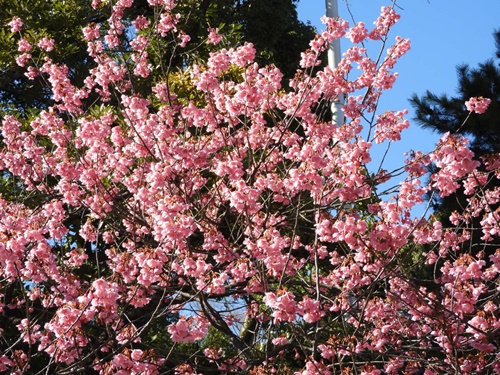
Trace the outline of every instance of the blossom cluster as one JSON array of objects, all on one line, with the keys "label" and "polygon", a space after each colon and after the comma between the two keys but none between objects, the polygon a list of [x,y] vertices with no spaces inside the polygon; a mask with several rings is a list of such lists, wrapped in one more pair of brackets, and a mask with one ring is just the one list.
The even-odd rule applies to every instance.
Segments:
[{"label": "blossom cluster", "polygon": [[479,114],[483,114],[487,109],[491,101],[489,98],[477,97],[473,97],[464,103],[468,111],[473,112]]}]

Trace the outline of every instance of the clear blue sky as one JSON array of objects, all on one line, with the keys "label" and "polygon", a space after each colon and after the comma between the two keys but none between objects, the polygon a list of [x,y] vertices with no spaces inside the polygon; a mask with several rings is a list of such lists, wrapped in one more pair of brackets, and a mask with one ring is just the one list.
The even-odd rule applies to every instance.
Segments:
[{"label": "clear blue sky", "polygon": [[[381,105],[382,109],[410,109],[409,118],[414,116],[407,100],[414,92],[422,96],[427,89],[438,94],[442,93],[455,94],[457,85],[456,66],[467,63],[474,67],[478,64],[494,56],[495,47],[492,35],[495,29],[500,29],[500,0],[398,0],[397,4],[401,19],[392,32],[392,41],[396,35],[411,39],[412,48],[395,69],[400,75],[393,90],[386,95]],[[389,0],[338,0],[340,16],[352,23],[351,15],[347,11],[346,5],[347,1],[356,22],[363,21],[369,27],[376,18],[382,6],[392,4]],[[403,140],[400,145],[391,148],[391,158],[402,159],[402,153],[410,148],[430,151],[438,135],[420,129],[413,121],[412,127],[403,134]],[[320,30],[324,27],[319,19],[325,14],[325,0],[300,0],[298,10],[300,19],[309,21]],[[342,41],[342,49],[348,48],[347,41]]]}]

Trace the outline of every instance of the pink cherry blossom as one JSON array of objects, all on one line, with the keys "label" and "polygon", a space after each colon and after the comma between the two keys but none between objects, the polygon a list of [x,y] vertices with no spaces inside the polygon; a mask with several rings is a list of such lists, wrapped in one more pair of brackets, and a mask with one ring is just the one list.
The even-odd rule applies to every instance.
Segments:
[{"label": "pink cherry blossom", "polygon": [[54,40],[46,37],[43,37],[37,44],[38,47],[47,52],[49,52],[53,50],[54,48]]},{"label": "pink cherry blossom", "polygon": [[208,328],[209,324],[207,320],[202,318],[198,316],[186,318],[187,317],[182,316],[177,323],[169,326],[168,330],[171,335],[172,340],[175,342],[181,342],[188,343],[196,341],[202,339],[206,335]]},{"label": "pink cherry blossom", "polygon": [[11,32],[19,32],[22,30],[23,24],[21,18],[17,17],[13,17],[13,19],[7,24],[10,26],[11,30]]},{"label": "pink cherry blossom", "polygon": [[137,30],[141,30],[146,28],[149,26],[150,22],[147,18],[141,15],[139,15],[132,23],[132,24]]},{"label": "pink cherry blossom", "polygon": [[368,30],[365,28],[365,24],[363,22],[359,22],[346,33],[346,37],[350,39],[352,43],[358,43],[365,40],[368,34]]},{"label": "pink cherry blossom", "polygon": [[491,101],[489,98],[477,97],[473,97],[464,103],[468,111],[473,112],[479,114],[483,114],[487,109]]},{"label": "pink cherry blossom", "polygon": [[25,38],[21,38],[18,42],[18,51],[23,52],[28,52],[31,50],[32,46]]},{"label": "pink cherry blossom", "polygon": [[209,33],[207,42],[210,44],[216,45],[219,44],[222,39],[222,35],[218,34],[216,29],[212,28],[209,28],[208,31]]},{"label": "pink cherry blossom", "polygon": [[32,57],[32,55],[28,53],[23,53],[16,58],[16,64],[22,67],[25,67]]},{"label": "pink cherry blossom", "polygon": [[99,32],[100,25],[96,24],[91,24],[83,28],[83,33],[86,40],[89,41],[96,39],[98,39],[100,35]]}]

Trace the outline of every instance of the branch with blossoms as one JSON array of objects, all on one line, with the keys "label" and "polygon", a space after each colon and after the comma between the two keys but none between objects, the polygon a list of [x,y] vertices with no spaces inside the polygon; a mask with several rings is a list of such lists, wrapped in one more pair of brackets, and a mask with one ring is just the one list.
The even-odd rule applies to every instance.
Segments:
[{"label": "branch with blossoms", "polygon": [[[42,55],[54,46],[48,38],[31,44],[23,35],[23,20],[15,19],[9,24],[20,40],[18,61],[31,79],[44,78],[52,92],[53,104],[32,118],[9,116],[2,121],[1,170],[19,186],[19,194],[0,198],[0,261],[3,319],[16,329],[2,334],[0,370],[9,373],[50,373],[149,374],[243,373],[256,374],[412,373],[425,369],[425,373],[500,372],[498,357],[498,274],[500,270],[500,251],[488,254],[464,251],[472,234],[465,224],[473,217],[482,217],[483,241],[497,241],[499,192],[486,183],[498,178],[499,160],[495,154],[480,168],[463,137],[447,133],[429,155],[411,151],[401,170],[370,172],[371,155],[399,138],[409,124],[402,110],[377,114],[377,104],[384,91],[391,89],[398,75],[392,69],[409,48],[409,41],[398,37],[384,55],[390,29],[400,19],[393,6],[383,7],[371,31],[362,22],[351,27],[341,19],[324,19],[327,28],[310,43],[295,77],[287,86],[276,66],[257,66],[252,44],[215,49],[204,63],[173,69],[156,47],[170,44],[172,53],[189,47],[189,37],[176,28],[180,20],[173,0],[150,0],[151,13],[128,19],[134,0],[121,0],[113,4],[108,22],[88,25],[83,31],[94,66],[82,87],[75,87],[68,76],[68,68]],[[465,187],[469,205],[463,214],[452,217],[455,228],[446,228],[434,218],[414,217],[412,213],[430,189],[444,197],[461,187]],[[322,55],[334,38],[348,37],[353,44],[335,70],[318,66]],[[343,124],[333,124],[323,110],[340,95],[346,96]],[[488,99],[472,98],[466,108],[479,113],[486,111]],[[213,48],[221,39],[212,28],[206,43]],[[431,162],[438,168],[427,184],[422,183]],[[374,54],[362,45],[368,40],[381,43]],[[381,184],[392,184],[388,194],[380,194]],[[33,44],[40,48],[40,58],[33,58]],[[93,7],[105,6],[96,0]]]}]

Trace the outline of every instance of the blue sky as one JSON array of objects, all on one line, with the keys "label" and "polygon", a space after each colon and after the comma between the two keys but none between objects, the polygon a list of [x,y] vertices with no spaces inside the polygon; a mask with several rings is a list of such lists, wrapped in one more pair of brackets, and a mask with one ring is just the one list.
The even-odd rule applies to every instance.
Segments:
[{"label": "blue sky", "polygon": [[[397,35],[411,39],[412,48],[394,69],[399,73],[399,77],[392,91],[386,93],[379,108],[385,110],[390,109],[399,110],[405,108],[409,110],[409,120],[414,116],[407,99],[414,93],[422,96],[427,89],[436,94],[446,93],[452,95],[456,92],[457,84],[456,66],[466,63],[475,68],[479,63],[494,57],[495,48],[493,36],[493,31],[500,28],[500,0],[398,0],[397,5],[401,18],[390,36],[392,41]],[[412,120],[412,126],[404,132],[402,141],[392,145],[389,156],[392,164],[400,166],[403,160],[403,153],[411,149],[430,152],[439,136],[427,130],[423,130]],[[353,24],[351,17],[346,6],[347,1],[356,22],[363,21],[369,27],[379,14],[381,6],[392,4],[389,0],[338,0],[339,15]],[[319,19],[325,14],[325,0],[300,0],[298,7],[299,18],[304,21],[308,20],[320,30],[324,27]],[[348,41],[342,39],[341,47],[344,51],[348,46]]]}]

